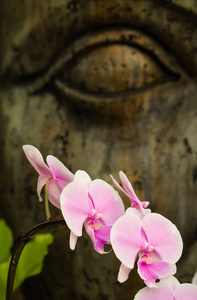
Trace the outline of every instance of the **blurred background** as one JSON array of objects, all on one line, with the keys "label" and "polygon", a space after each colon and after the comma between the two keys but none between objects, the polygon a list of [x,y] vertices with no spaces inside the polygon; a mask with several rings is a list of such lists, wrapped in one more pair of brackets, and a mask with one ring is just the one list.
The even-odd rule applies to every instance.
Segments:
[{"label": "blurred background", "polygon": [[[197,233],[197,102],[196,98],[197,86],[197,2],[192,0],[124,0],[38,0],[0,0],[0,182],[0,218],[6,220],[16,238],[38,223],[45,220],[44,204],[39,202],[36,192],[37,174],[27,160],[22,150],[22,144],[32,144],[40,150],[44,158],[49,154],[56,156],[74,173],[79,169],[84,170],[89,173],[92,179],[102,178],[111,184],[110,173],[119,181],[118,174],[119,170],[124,171],[133,185],[137,195],[143,201],[149,201],[151,210],[162,214],[176,224],[182,235],[184,242],[184,253],[179,263],[177,276],[181,282],[190,282],[197,266]],[[54,236],[54,241],[45,260],[42,274],[28,279],[16,293],[15,300],[48,300],[77,299],[115,300],[132,299],[136,293],[143,285],[137,274],[136,269],[130,273],[129,279],[123,284],[117,283],[117,276],[120,263],[112,252],[103,256],[95,252],[90,240],[86,235],[79,239],[75,251],[69,250],[69,229],[65,226],[58,226],[49,230]],[[52,219],[62,219],[61,213],[56,207],[51,207]],[[126,207],[130,205],[129,200],[122,196]]]}]

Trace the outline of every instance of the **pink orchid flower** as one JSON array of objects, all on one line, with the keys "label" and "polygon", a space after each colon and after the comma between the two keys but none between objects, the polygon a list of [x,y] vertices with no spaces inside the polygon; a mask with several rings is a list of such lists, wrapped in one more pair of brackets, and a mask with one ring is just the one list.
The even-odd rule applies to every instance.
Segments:
[{"label": "pink orchid flower", "polygon": [[37,188],[37,193],[40,201],[42,201],[41,192],[44,185],[47,185],[48,193],[48,198],[51,203],[58,208],[60,208],[60,195],[64,187],[73,180],[74,176],[57,158],[49,154],[46,159],[49,166],[46,165],[41,154],[39,150],[33,146],[29,145],[23,145],[23,149],[27,158],[31,164],[39,174]]},{"label": "pink orchid flower", "polygon": [[131,201],[131,207],[132,207],[138,210],[141,214],[141,218],[143,218],[146,214],[151,213],[151,210],[149,209],[145,209],[149,204],[149,202],[145,201],[140,201],[135,192],[133,188],[126,175],[121,171],[119,173],[120,179],[124,188],[124,189],[120,186],[118,182],[111,176],[112,179],[115,186],[127,196]]},{"label": "pink orchid flower", "polygon": [[135,208],[128,208],[125,214],[116,221],[111,230],[111,241],[112,247],[118,259],[122,262],[119,273],[118,279],[121,283],[127,280],[129,273],[134,266],[137,255],[139,255],[138,266],[138,272],[140,276],[149,287],[155,286],[155,281],[164,277],[175,274],[176,270],[175,264],[181,256],[183,245],[181,236],[175,225],[170,221],[161,215],[156,213],[147,214],[143,219],[140,218],[139,211],[137,214]]},{"label": "pink orchid flower", "polygon": [[70,240],[70,248],[74,250],[78,237],[82,236],[82,228],[84,224],[87,233],[90,237],[96,251],[102,254],[105,253],[103,248],[105,243],[110,243],[110,233],[112,225],[118,218],[124,214],[124,206],[122,200],[116,191],[107,183],[101,179],[97,179],[92,181],[88,174],[84,171],[77,171],[74,177],[74,181],[69,184],[64,188],[60,198],[61,198],[61,208],[63,216],[67,224],[71,231]]},{"label": "pink orchid flower", "polygon": [[179,282],[175,277],[171,276],[164,279],[163,279],[158,283],[156,283],[156,287],[151,288],[147,287],[144,288],[139,291],[136,295],[134,299],[135,300],[188,300],[196,300],[197,298],[197,286],[192,284],[187,283],[181,284]]}]

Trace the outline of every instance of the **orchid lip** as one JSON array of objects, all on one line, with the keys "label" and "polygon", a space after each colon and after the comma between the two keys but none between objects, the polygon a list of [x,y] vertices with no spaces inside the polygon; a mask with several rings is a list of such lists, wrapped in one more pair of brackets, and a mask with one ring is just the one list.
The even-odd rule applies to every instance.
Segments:
[{"label": "orchid lip", "polygon": [[98,225],[94,224],[91,220],[89,223],[88,221],[88,225],[87,223],[88,227],[90,227],[92,229],[96,230],[100,229],[100,225],[96,224]]},{"label": "orchid lip", "polygon": [[141,261],[146,263],[147,264],[152,264],[153,262],[153,260],[149,258],[147,258],[149,257],[145,255],[140,258]]}]

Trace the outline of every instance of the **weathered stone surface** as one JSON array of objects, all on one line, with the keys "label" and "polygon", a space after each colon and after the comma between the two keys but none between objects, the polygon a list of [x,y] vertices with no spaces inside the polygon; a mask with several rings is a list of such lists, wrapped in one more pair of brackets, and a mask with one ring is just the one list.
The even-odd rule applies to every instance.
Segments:
[{"label": "weathered stone surface", "polygon": [[[0,188],[1,196],[0,217],[4,217],[17,236],[45,218],[44,204],[38,202],[36,192],[37,175],[27,161],[22,151],[22,144],[31,144],[37,147],[45,157],[49,154],[55,155],[73,172],[79,169],[86,170],[92,178],[102,178],[111,183],[109,173],[118,179],[118,171],[123,169],[129,177],[140,199],[150,201],[151,208],[167,217],[177,225],[184,239],[186,257],[188,248],[196,241],[197,209],[196,193],[197,189],[197,142],[196,138],[197,124],[196,78],[197,74],[197,47],[196,20],[197,6],[195,1],[127,1],[113,0],[63,1],[58,0],[42,1],[9,1],[1,0],[1,66],[0,119],[1,123],[0,150],[1,155]],[[68,248],[69,230],[65,228],[54,228],[55,241],[45,263],[43,275],[27,281],[22,290],[25,299],[90,299],[115,300],[132,299],[134,295],[143,284],[136,274],[136,270],[131,273],[128,281],[121,285],[116,281],[119,264],[113,253],[103,256],[96,254],[87,236],[79,239],[75,253]],[[53,218],[61,218],[61,213],[52,207]],[[182,267],[180,278],[187,278]],[[123,197],[127,208],[130,202]]]}]

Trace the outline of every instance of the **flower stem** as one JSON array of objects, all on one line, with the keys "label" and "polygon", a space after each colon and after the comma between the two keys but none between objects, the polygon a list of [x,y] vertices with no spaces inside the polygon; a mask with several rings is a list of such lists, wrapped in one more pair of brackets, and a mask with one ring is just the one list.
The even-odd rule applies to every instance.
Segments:
[{"label": "flower stem", "polygon": [[45,205],[46,219],[49,220],[51,219],[51,216],[49,206],[48,194],[49,188],[49,181],[47,181],[45,188]]},{"label": "flower stem", "polygon": [[49,226],[61,224],[59,225],[66,225],[65,221],[63,220],[50,220],[43,222],[35,226],[28,231],[21,237],[19,238],[12,255],[9,267],[7,282],[6,296],[6,300],[10,300],[12,299],[14,283],[15,275],[20,256],[26,244],[33,238],[36,233]]}]

